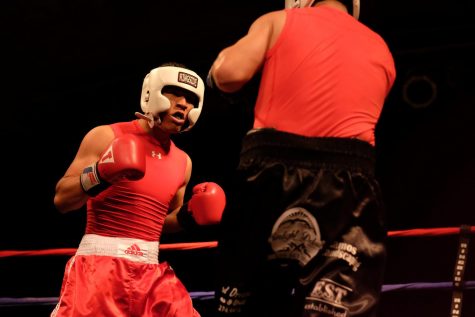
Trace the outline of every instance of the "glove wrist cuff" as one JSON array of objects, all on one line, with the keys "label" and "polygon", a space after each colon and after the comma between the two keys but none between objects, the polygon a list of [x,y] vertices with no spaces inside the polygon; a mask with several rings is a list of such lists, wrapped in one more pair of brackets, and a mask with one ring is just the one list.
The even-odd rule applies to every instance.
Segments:
[{"label": "glove wrist cuff", "polygon": [[209,88],[214,89],[220,89],[217,86],[213,76],[212,73],[211,69],[210,69],[207,75],[206,79],[206,83]]},{"label": "glove wrist cuff", "polygon": [[97,162],[92,164],[84,168],[84,169],[80,176],[80,181],[81,187],[86,194],[92,197],[97,196],[101,192],[109,187],[111,184],[101,179],[99,172],[97,168]]}]

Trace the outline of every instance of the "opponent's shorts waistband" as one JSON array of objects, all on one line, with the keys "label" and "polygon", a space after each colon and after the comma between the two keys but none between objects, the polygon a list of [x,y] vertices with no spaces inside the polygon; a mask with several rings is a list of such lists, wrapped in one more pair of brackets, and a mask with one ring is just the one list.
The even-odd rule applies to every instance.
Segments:
[{"label": "opponent's shorts waistband", "polygon": [[110,237],[93,234],[84,235],[76,252],[76,255],[90,255],[109,256],[123,258],[128,260],[150,264],[158,264],[159,247],[159,243],[155,241],[147,241],[139,239]]},{"label": "opponent's shorts waistband", "polygon": [[364,170],[367,173],[374,174],[375,156],[374,147],[367,142],[353,138],[323,137],[308,137],[267,128],[263,128],[249,131],[243,140],[241,152],[241,164],[245,161],[251,161],[257,157],[271,157],[291,162],[297,165],[311,166],[344,167],[352,169]]}]

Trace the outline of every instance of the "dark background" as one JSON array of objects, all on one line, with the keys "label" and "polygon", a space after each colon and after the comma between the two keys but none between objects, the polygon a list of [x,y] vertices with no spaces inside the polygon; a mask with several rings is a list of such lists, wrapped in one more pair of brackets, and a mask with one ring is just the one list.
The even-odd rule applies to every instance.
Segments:
[{"label": "dark background", "polygon": [[[77,247],[85,226],[84,210],[65,215],[58,214],[53,205],[55,185],[71,162],[84,134],[96,125],[131,120],[140,108],[139,101],[143,77],[151,69],[164,62],[175,61],[184,63],[204,77],[219,51],[245,34],[253,20],[263,13],[283,8],[284,0],[222,1],[215,0],[153,1],[74,0],[64,1],[31,0],[7,1],[0,3],[1,77],[1,95],[3,118],[0,128],[3,175],[0,240],[0,250],[22,250]],[[393,52],[397,69],[397,79],[385,106],[377,128],[378,174],[386,203],[389,230],[443,227],[457,227],[463,224],[475,225],[473,201],[475,190],[474,138],[475,88],[475,3],[470,0],[459,0],[454,3],[438,0],[362,1],[361,20],[383,36]],[[251,125],[252,106],[258,82],[258,77],[244,89],[238,102],[233,105],[211,90],[207,90],[204,108],[196,128],[173,139],[194,159],[191,185],[204,181],[215,181],[227,188],[238,157],[241,137]],[[405,283],[417,281],[451,281],[458,237],[391,239],[386,283]],[[66,257],[49,257],[0,259],[0,272],[9,282],[0,282],[0,296],[58,296]],[[414,293],[385,296],[383,316],[438,316],[448,316],[451,293]],[[213,249],[184,254],[177,252],[163,252],[160,257],[171,262],[190,290],[210,289],[201,265],[194,269],[186,267],[191,261],[206,264],[205,273],[211,274],[214,256]],[[163,242],[216,240],[216,229],[190,235],[163,236]],[[400,312],[403,305],[414,306],[411,311]],[[473,280],[474,270],[471,264],[467,278]]]}]

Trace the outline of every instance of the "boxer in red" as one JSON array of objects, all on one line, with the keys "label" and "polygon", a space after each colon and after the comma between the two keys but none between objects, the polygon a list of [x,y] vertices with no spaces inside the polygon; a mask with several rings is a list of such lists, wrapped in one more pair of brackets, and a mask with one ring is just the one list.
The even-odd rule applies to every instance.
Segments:
[{"label": "boxer in red", "polygon": [[136,113],[137,120],[98,126],[89,131],[83,139],[72,163],[57,184],[54,202],[58,210],[63,213],[79,209],[87,203],[87,223],[85,233],[75,255],[67,262],[59,301],[51,316],[111,316],[173,316],[182,317],[199,316],[184,285],[178,280],[170,266],[165,262],[159,263],[159,243],[162,232],[173,232],[192,227],[219,223],[225,204],[225,193],[218,184],[210,182],[196,185],[189,203],[184,203],[184,193],[191,176],[192,164],[190,157],[175,145],[170,135],[193,128],[203,108],[204,84],[199,75],[180,64],[169,63],[154,69],[145,77],[141,97],[141,107],[144,113]]},{"label": "boxer in red", "polygon": [[286,0],[286,9],[264,14],[254,21],[247,34],[220,52],[211,67],[207,83],[225,93],[237,92],[259,72],[260,84],[254,111],[254,125],[242,142],[236,189],[228,192],[228,202],[220,227],[222,231],[218,245],[217,317],[250,317],[373,317],[377,316],[385,259],[385,237],[384,210],[379,185],[375,176],[375,128],[386,98],[395,80],[395,67],[392,55],[384,39],[359,21],[360,0]]}]

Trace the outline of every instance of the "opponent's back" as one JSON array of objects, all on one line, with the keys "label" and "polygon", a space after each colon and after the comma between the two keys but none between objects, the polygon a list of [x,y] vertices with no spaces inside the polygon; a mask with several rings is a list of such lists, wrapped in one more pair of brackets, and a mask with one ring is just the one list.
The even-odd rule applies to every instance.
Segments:
[{"label": "opponent's back", "polygon": [[374,129],[382,109],[386,97],[395,80],[395,71],[393,58],[384,40],[377,34],[345,12],[326,6],[318,6],[309,8],[287,9],[285,24],[277,40],[267,53],[262,75],[259,93],[255,109],[255,128],[271,127],[284,131],[309,136],[356,137],[374,144]]}]

